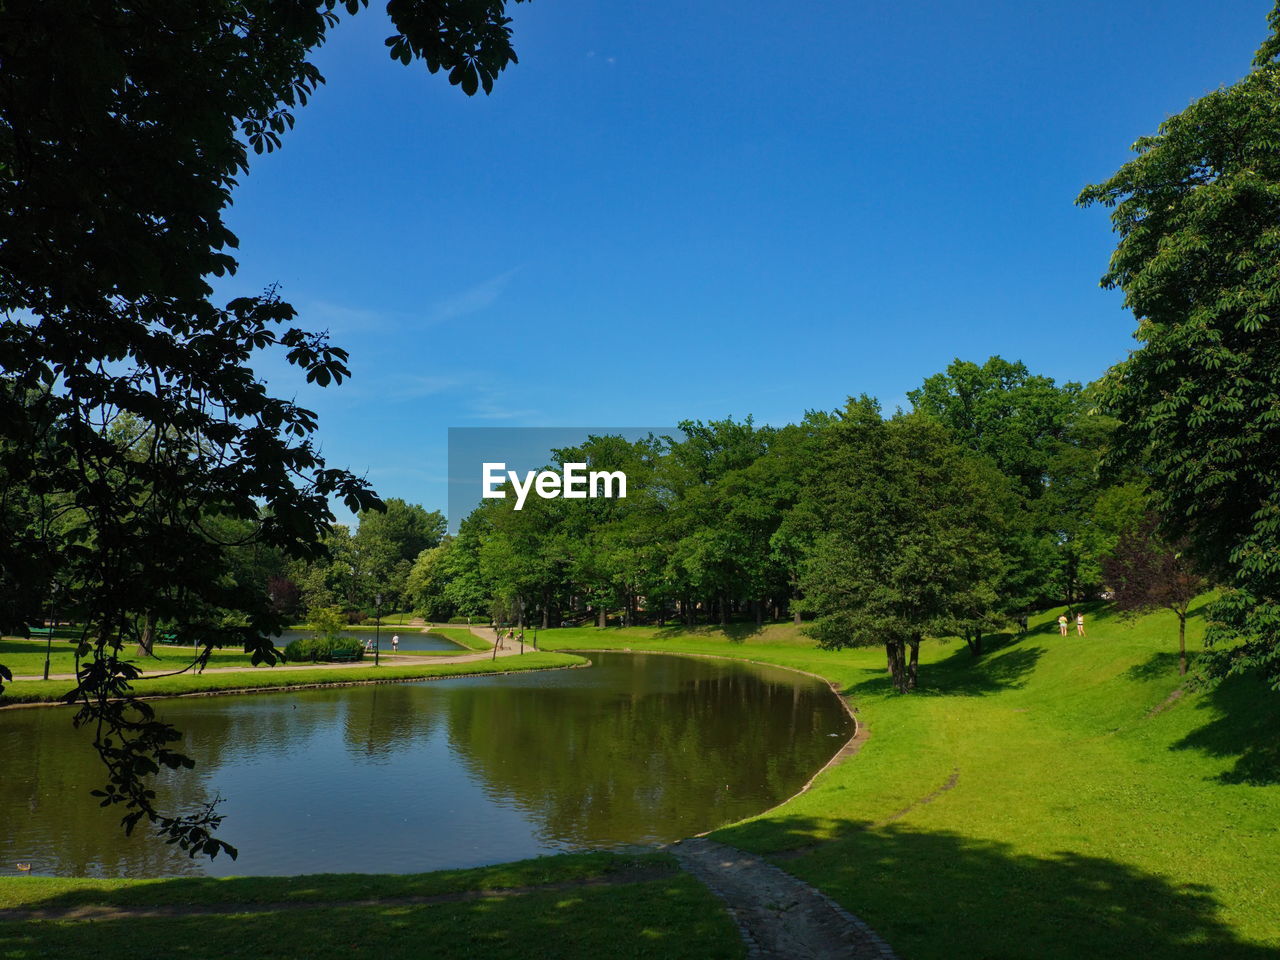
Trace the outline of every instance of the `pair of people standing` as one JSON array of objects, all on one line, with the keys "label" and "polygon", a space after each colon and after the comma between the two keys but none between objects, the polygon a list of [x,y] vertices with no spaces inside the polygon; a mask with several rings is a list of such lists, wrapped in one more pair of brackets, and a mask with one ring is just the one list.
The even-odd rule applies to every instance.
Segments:
[{"label": "pair of people standing", "polygon": [[[1068,629],[1069,621],[1066,615],[1062,614],[1058,619],[1060,635],[1064,637],[1068,635]],[[1077,614],[1076,619],[1077,636],[1086,636],[1084,624],[1084,616],[1082,612]]]}]

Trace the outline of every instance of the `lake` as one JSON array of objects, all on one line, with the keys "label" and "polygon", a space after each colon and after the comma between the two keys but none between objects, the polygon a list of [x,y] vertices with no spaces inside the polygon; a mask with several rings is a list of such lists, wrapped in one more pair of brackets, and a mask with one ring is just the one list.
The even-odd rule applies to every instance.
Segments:
[{"label": "lake", "polygon": [[827,684],[807,676],[760,665],[674,656],[590,653],[592,668],[309,691],[155,701],[158,713],[181,728],[197,769],[163,776],[160,789],[165,801],[186,808],[222,796],[223,838],[240,848],[240,859],[191,860],[143,830],[127,839],[118,827],[119,812],[100,809],[87,793],[105,779],[84,734],[71,730],[69,709],[51,708],[0,711],[0,811],[0,873],[13,874],[18,862],[32,862],[34,873],[64,876],[272,875],[329,872],[413,872],[478,865],[572,850],[607,849],[679,839],[762,811],[795,793],[852,734],[852,722]]},{"label": "lake", "polygon": [[[363,644],[367,641],[378,640],[382,654],[392,653],[392,637],[399,636],[399,652],[429,650],[462,654],[473,652],[439,634],[420,632],[419,628],[411,627],[384,627],[379,638],[375,631],[343,631],[341,636],[352,638]],[[279,638],[273,638],[276,647],[283,650],[291,640],[315,635],[310,631],[285,630]]]}]

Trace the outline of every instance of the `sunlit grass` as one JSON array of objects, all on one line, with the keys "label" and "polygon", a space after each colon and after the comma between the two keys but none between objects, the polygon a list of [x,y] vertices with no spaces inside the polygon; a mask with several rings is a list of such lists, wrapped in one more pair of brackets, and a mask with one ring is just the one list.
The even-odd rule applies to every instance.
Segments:
[{"label": "sunlit grass", "polygon": [[[649,628],[556,630],[539,637],[543,648],[624,648],[742,657],[811,671],[833,679],[848,696],[871,735],[857,757],[823,775],[811,791],[764,816],[717,832],[717,839],[763,853],[797,851],[784,864],[858,913],[911,958],[1275,956],[1280,945],[1280,699],[1255,681],[1235,679],[1210,692],[1193,689],[1177,675],[1176,618],[1168,611],[1126,621],[1099,603],[1087,607],[1087,638],[1057,636],[1055,609],[1033,619],[1029,635],[999,637],[978,661],[958,641],[927,643],[921,653],[921,691],[904,697],[890,692],[881,649],[821,652],[794,635],[792,642],[761,644],[704,629],[691,635]],[[1189,624],[1189,646],[1197,651],[1203,634],[1202,603]]]}]

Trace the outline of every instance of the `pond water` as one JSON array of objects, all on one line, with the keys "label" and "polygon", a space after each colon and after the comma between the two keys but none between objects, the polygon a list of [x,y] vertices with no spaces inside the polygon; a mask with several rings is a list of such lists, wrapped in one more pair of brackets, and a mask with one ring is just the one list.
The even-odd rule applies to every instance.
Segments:
[{"label": "pond water", "polygon": [[99,808],[87,793],[103,781],[98,761],[64,707],[0,711],[0,874],[14,874],[17,862],[30,862],[34,873],[65,876],[269,875],[326,872],[413,872],[500,862],[548,853],[674,840],[757,813],[795,793],[852,734],[852,723],[826,684],[803,675],[758,665],[672,656],[591,653],[592,668],[324,690],[158,701],[158,712],[185,732],[184,748],[197,762],[196,770],[167,775],[160,789],[165,801],[185,808],[223,796],[221,836],[241,850],[239,859],[191,860],[143,831],[126,839],[118,826],[119,813]]},{"label": "pond water", "polygon": [[[378,637],[381,653],[392,653],[392,636],[399,636],[399,651],[437,650],[460,654],[470,651],[439,634],[420,632],[419,628],[409,627],[402,628],[384,627],[379,638],[374,631],[343,631],[343,636],[354,638],[362,644]],[[282,650],[294,639],[311,636],[310,631],[299,631],[285,630],[280,637],[272,639],[276,646]]]}]

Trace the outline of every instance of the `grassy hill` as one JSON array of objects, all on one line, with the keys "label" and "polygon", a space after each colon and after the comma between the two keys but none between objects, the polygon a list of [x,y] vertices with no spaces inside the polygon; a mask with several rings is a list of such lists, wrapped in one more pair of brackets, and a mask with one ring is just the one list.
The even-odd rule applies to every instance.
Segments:
[{"label": "grassy hill", "polygon": [[[1003,637],[977,661],[960,642],[930,642],[921,652],[921,690],[907,697],[890,693],[880,649],[821,652],[779,636],[791,628],[774,626],[768,643],[667,630],[552,631],[542,647],[611,646],[742,656],[816,672],[838,683],[871,733],[858,756],[822,776],[811,791],[765,816],[717,831],[716,839],[771,856],[855,911],[909,958],[1280,957],[1280,697],[1251,679],[1232,680],[1211,691],[1192,690],[1177,674],[1175,615],[1163,612],[1127,621],[1097,603],[1088,611],[1088,638],[1057,636],[1055,609],[1035,618],[1026,637]],[[1189,623],[1189,644],[1198,650],[1203,632],[1203,602]]]}]

